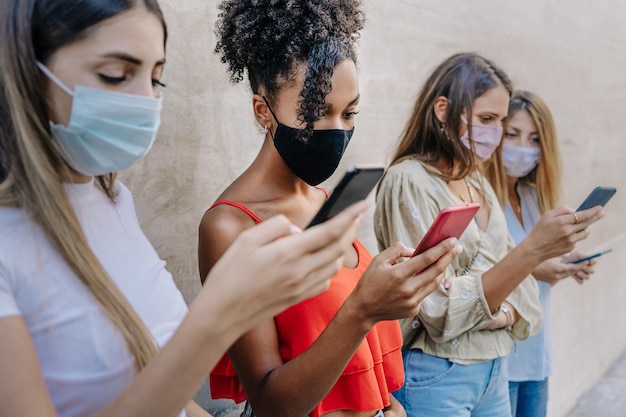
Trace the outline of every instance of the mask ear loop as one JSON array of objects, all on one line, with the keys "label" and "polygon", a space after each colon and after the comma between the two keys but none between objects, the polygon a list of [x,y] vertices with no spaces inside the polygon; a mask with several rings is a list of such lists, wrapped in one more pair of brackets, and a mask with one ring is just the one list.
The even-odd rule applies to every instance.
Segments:
[{"label": "mask ear loop", "polygon": [[[265,96],[263,95],[262,97],[268,108],[270,112],[278,124],[280,124],[269,103]],[[269,130],[270,136],[271,136],[273,141],[275,140],[274,135],[267,125],[264,127],[266,135]]]},{"label": "mask ear loop", "polygon": [[[270,105],[268,101],[265,96],[262,96],[262,97],[266,104],[270,112],[278,124],[279,123],[280,123],[277,118]],[[266,128],[267,130],[267,125]]]},{"label": "mask ear loop", "polygon": [[68,94],[73,97],[74,95],[73,91],[70,89],[44,65],[41,62],[37,61],[36,64],[43,73],[60,88],[63,90]]}]

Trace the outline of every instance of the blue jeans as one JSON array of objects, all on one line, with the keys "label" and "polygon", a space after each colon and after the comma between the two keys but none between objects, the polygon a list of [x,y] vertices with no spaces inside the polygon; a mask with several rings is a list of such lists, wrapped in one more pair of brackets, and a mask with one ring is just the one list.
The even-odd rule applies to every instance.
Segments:
[{"label": "blue jeans", "polygon": [[447,359],[429,355],[418,349],[411,349],[404,353],[405,385],[393,394],[404,407],[408,417],[511,417],[511,408],[509,398],[507,367],[502,358],[470,365],[463,365],[451,362]]},{"label": "blue jeans", "polygon": [[546,417],[547,413],[548,391],[548,378],[540,381],[509,382],[509,388],[512,413],[513,417]]}]

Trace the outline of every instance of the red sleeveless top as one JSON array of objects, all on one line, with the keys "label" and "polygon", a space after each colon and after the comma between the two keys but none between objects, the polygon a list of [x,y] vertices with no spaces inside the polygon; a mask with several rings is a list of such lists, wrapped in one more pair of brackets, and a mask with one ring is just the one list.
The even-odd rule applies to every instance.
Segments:
[{"label": "red sleeveless top", "polygon": [[[351,410],[363,412],[380,410],[390,405],[390,393],[400,388],[404,379],[403,364],[401,352],[402,337],[398,321],[383,321],[374,326],[361,344],[336,383],[323,400],[309,413],[310,417],[318,417],[326,413],[339,410]],[[325,292],[289,308],[277,315],[275,319],[281,357],[284,362],[291,360],[308,349],[328,325],[345,300],[355,287],[373,258],[357,239],[354,246],[358,254],[358,263],[355,269],[342,268],[338,274],[332,278],[329,289]],[[212,398],[227,398],[239,402],[246,400],[246,395],[234,368],[227,355],[224,355],[210,374],[210,390]],[[220,204],[226,204],[239,208],[260,224],[261,220],[248,209],[240,204],[225,200],[219,200],[209,210]]]}]

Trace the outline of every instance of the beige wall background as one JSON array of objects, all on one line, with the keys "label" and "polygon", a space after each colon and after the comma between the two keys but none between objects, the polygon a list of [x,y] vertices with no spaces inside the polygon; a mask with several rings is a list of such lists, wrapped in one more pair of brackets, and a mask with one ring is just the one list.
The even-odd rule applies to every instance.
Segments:
[{"label": "beige wall background", "polygon": [[[626,3],[606,0],[575,0],[564,2],[553,0],[500,1],[496,0],[379,1],[364,0],[368,21],[359,44],[361,103],[356,132],[338,173],[325,184],[331,189],[345,168],[360,162],[385,162],[394,141],[400,134],[418,90],[429,71],[450,54],[460,51],[476,51],[495,61],[508,72],[517,87],[531,90],[541,95],[550,106],[556,119],[564,164],[564,203],[575,208],[596,185],[615,185],[619,191],[607,207],[605,220],[594,226],[590,238],[578,247],[590,251],[611,246],[615,252],[602,258],[593,279],[581,287],[571,280],[558,284],[553,290],[552,307],[555,373],[551,380],[549,416],[565,416],[582,392],[588,389],[626,348],[626,278],[622,261],[626,255],[626,227],[623,216],[626,199],[626,143],[624,124],[626,111],[626,28],[623,24]],[[200,288],[196,262],[197,226],[203,213],[225,187],[252,161],[262,141],[262,133],[253,120],[247,85],[230,86],[225,68],[213,52],[215,41],[213,29],[217,14],[214,0],[161,0],[170,30],[163,122],[158,141],[148,156],[121,177],[134,193],[142,227],[168,265],[187,301],[191,301]],[[376,248],[370,221],[364,222],[359,236],[374,253]]]}]

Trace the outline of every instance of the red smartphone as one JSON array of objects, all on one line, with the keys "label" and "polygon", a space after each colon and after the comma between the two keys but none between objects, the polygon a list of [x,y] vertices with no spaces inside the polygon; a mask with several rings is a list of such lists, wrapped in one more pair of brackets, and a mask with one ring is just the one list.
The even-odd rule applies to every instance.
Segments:
[{"label": "red smartphone", "polygon": [[441,210],[411,256],[415,256],[438,244],[446,239],[453,237],[459,239],[480,208],[478,203],[464,204],[466,205],[450,206]]}]

